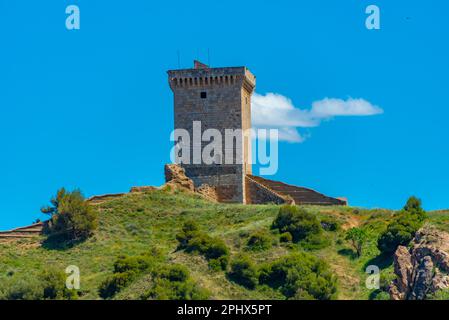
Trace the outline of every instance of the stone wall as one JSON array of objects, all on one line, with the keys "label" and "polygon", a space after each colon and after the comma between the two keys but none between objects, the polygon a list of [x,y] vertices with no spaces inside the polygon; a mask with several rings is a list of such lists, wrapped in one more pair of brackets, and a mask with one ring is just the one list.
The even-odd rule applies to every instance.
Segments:
[{"label": "stone wall", "polygon": [[247,176],[245,180],[246,180],[246,198],[248,203],[255,204],[264,204],[268,203],[281,204],[294,204],[294,202],[291,198],[279,194],[261,184]]},{"label": "stone wall", "polygon": [[247,178],[256,182],[272,192],[282,197],[287,197],[293,200],[295,204],[300,205],[347,205],[347,201],[327,196],[311,189],[287,184],[282,182],[266,179],[259,176],[249,175],[248,174]]},{"label": "stone wall", "polygon": [[44,222],[40,222],[29,226],[18,228],[12,230],[0,232],[0,241],[20,240],[24,238],[30,238],[35,237],[41,234],[43,230],[44,226]]},{"label": "stone wall", "polygon": [[217,193],[215,187],[212,187],[206,184],[204,184],[198,188],[197,187],[196,192],[201,195],[205,198],[209,200],[214,202],[218,202],[219,198]]}]

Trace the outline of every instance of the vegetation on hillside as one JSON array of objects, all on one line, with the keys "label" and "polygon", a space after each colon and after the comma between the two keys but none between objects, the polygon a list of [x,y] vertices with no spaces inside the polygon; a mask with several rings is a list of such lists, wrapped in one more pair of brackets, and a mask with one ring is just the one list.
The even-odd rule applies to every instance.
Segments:
[{"label": "vegetation on hillside", "polygon": [[[393,278],[392,255],[381,252],[377,246],[384,234],[400,234],[392,225],[405,223],[403,216],[410,215],[421,225],[424,221],[449,232],[449,212],[424,213],[413,199],[400,212],[343,207],[293,206],[221,204],[208,202],[198,196],[173,190],[157,190],[146,193],[134,193],[89,206],[87,210],[98,213],[98,228],[91,230],[90,235],[70,246],[58,247],[39,244],[48,237],[32,240],[26,239],[14,242],[0,242],[0,299],[240,299],[387,299],[386,287]],[[82,287],[76,291],[66,289],[60,282],[67,276],[64,271],[69,264],[79,267]],[[381,271],[381,289],[368,289],[365,285],[367,266],[377,265]],[[51,203],[58,213],[68,212],[60,204],[61,196]],[[354,232],[352,228],[362,229],[363,237]],[[442,298],[443,292],[434,298]],[[52,217],[58,214],[53,210]]]},{"label": "vegetation on hillside", "polygon": [[422,209],[420,200],[415,197],[411,197],[401,211],[396,214],[394,220],[388,225],[386,230],[379,236],[378,245],[379,250],[387,254],[393,253],[399,245],[407,246],[413,238],[418,230],[421,228],[427,216],[426,212]]}]

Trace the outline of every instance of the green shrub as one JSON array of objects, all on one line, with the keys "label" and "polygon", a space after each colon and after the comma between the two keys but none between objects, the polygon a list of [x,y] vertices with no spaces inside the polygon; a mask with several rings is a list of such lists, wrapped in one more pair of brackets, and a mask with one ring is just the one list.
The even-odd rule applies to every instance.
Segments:
[{"label": "green shrub", "polygon": [[43,299],[48,299],[55,300],[53,299],[63,300],[61,299],[72,300],[77,299],[76,290],[69,290],[66,285],[66,279],[67,275],[63,272],[55,269],[50,269],[43,272],[39,277],[42,284],[43,294]]},{"label": "green shrub", "polygon": [[417,215],[419,218],[419,220],[423,221],[427,218],[427,214],[423,208],[422,207],[422,203],[420,199],[414,196],[413,196],[408,199],[406,204],[403,209],[408,212]]},{"label": "green shrub", "polygon": [[66,286],[66,274],[63,272],[53,268],[49,268],[36,276],[32,277],[18,278],[12,278],[8,280],[4,287],[0,287],[0,299],[13,300],[70,300],[77,299],[78,295],[76,290],[69,290]]},{"label": "green shrub", "polygon": [[185,249],[192,238],[193,238],[198,235],[197,234],[199,230],[199,228],[197,224],[193,221],[189,221],[185,222],[182,228],[181,232],[176,235],[176,239],[178,240],[179,244],[179,249]]},{"label": "green shrub", "polygon": [[190,277],[188,270],[184,266],[174,265],[153,272],[152,283],[151,289],[144,293],[141,298],[144,300],[205,300],[209,298],[209,293],[205,290],[199,287]]},{"label": "green shrub", "polygon": [[153,262],[153,258],[148,255],[132,256],[127,256],[123,255],[118,257],[114,264],[114,273],[123,273],[128,272],[135,273],[139,273],[149,269],[149,268]]},{"label": "green shrub", "polygon": [[204,254],[206,251],[208,247],[211,240],[211,237],[204,233],[200,232],[198,232],[190,239],[184,247],[185,251],[189,253],[193,252],[196,253]]},{"label": "green shrub", "polygon": [[292,235],[293,242],[298,242],[303,240],[312,235],[317,235],[321,234],[323,230],[320,223],[315,215],[312,214],[301,208],[301,209],[296,206],[284,205],[280,209],[278,214],[272,225],[272,229],[279,229],[279,232],[283,233],[288,232]]},{"label": "green shrub", "polygon": [[158,256],[156,252],[153,252],[153,255],[148,254],[144,254],[137,256],[119,256],[114,263],[114,267],[113,274],[101,283],[99,287],[99,294],[104,300],[112,297],[136,279],[136,277],[143,273],[152,269],[157,263]]},{"label": "green shrub", "polygon": [[115,273],[100,284],[99,289],[99,294],[101,298],[106,299],[113,297],[116,294],[131,283],[136,277],[136,273],[132,272],[124,272],[122,273]]},{"label": "green shrub", "polygon": [[390,294],[388,292],[380,290],[374,290],[370,295],[370,300],[390,300]]},{"label": "green shrub", "polygon": [[250,250],[257,251],[261,251],[266,250],[270,248],[272,244],[272,240],[270,236],[265,232],[260,230],[251,234],[247,242],[247,246]]},{"label": "green shrub", "polygon": [[183,282],[187,281],[189,277],[189,273],[188,269],[184,266],[180,265],[174,265],[169,268],[164,269],[164,270],[159,274],[161,278],[163,278],[167,279],[172,282]]},{"label": "green shrub", "polygon": [[324,230],[333,232],[338,231],[341,229],[341,225],[340,224],[335,218],[329,217],[324,217],[326,218],[322,218],[320,222],[321,225]]},{"label": "green shrub", "polygon": [[213,238],[209,237],[209,241],[207,242],[205,250],[203,252],[206,258],[209,259],[218,259],[222,257],[223,256],[228,256],[229,254],[229,250],[223,240],[217,238]]},{"label": "green shrub", "polygon": [[335,298],[337,290],[337,286],[336,279],[329,267],[324,261],[304,252],[283,257],[271,263],[262,266],[260,270],[259,281],[260,284],[265,284],[273,288],[278,289],[289,299],[295,298],[300,299],[308,299],[327,300]]},{"label": "green shrub", "polygon": [[229,273],[228,272],[228,277],[233,281],[249,289],[254,289],[258,283],[258,273],[256,269],[248,257],[242,256],[233,260],[230,265],[231,269]]},{"label": "green shrub", "polygon": [[298,289],[294,295],[295,296],[290,297],[289,300],[308,300],[306,301],[312,300],[316,300],[316,298],[307,291],[303,289]]},{"label": "green shrub", "polygon": [[218,258],[209,260],[208,263],[209,268],[214,271],[226,270],[227,266],[229,262],[229,255],[224,255]]},{"label": "green shrub", "polygon": [[49,237],[58,237],[65,240],[82,240],[90,236],[97,227],[98,225],[98,215],[95,209],[86,202],[84,197],[80,191],[76,190],[72,192],[68,192],[63,188],[57,192],[57,196],[51,199],[51,206],[45,207],[40,210],[44,213],[50,215],[49,223],[46,223],[44,231]]},{"label": "green shrub", "polygon": [[209,266],[212,270],[226,270],[229,258],[229,250],[223,240],[217,238],[211,237],[205,233],[198,230],[198,227],[193,223],[189,221],[184,224],[180,233],[176,237],[179,243],[178,249],[183,249],[187,252],[196,252],[203,255],[208,260]]},{"label": "green shrub", "polygon": [[399,245],[407,246],[413,238],[418,230],[421,228],[427,216],[425,211],[421,207],[421,201],[415,197],[411,197],[407,202],[407,203],[401,211],[397,213],[394,220],[388,225],[386,230],[381,234],[378,240],[378,247],[381,252],[389,254],[393,253]]},{"label": "green shrub", "polygon": [[289,232],[285,232],[280,235],[280,242],[292,242],[292,236]]},{"label": "green shrub", "polygon": [[44,297],[41,283],[36,279],[25,279],[17,279],[6,284],[6,286],[0,290],[2,293],[0,299],[11,300],[42,300]]},{"label": "green shrub", "polygon": [[317,250],[322,249],[330,245],[331,242],[329,238],[324,236],[324,234],[320,233],[318,234],[312,234],[305,238],[304,240],[300,242],[301,248],[302,248],[306,250]]}]

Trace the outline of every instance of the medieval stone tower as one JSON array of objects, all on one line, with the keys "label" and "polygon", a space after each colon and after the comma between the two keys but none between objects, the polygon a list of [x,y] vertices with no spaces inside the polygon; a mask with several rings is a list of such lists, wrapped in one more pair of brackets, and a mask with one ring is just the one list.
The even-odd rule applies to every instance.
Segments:
[{"label": "medieval stone tower", "polygon": [[[211,68],[195,60],[193,69],[172,70],[168,72],[170,86],[174,94],[174,129],[185,129],[191,137],[190,146],[190,162],[181,164],[188,177],[193,180],[196,188],[205,183],[215,188],[220,201],[247,203],[246,194],[246,176],[252,174],[251,161],[251,137],[244,137],[244,131],[251,128],[251,96],[255,87],[255,76],[245,67]],[[194,158],[209,142],[198,140],[194,133],[198,131],[199,123],[201,135],[208,129],[217,129],[223,138],[223,154],[215,154],[213,164],[205,164],[203,159]],[[232,145],[225,143],[226,131],[241,129],[233,141]],[[230,154],[234,155],[232,163],[224,159]]]}]

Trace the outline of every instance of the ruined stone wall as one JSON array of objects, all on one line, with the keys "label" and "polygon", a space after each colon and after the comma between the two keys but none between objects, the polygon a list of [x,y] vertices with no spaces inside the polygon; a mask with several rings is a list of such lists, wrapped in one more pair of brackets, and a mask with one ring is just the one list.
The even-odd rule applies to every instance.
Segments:
[{"label": "ruined stone wall", "polygon": [[[174,94],[174,129],[186,129],[191,138],[189,163],[181,163],[185,170],[186,174],[194,183],[196,188],[204,184],[214,187],[221,202],[238,202],[245,203],[245,174],[251,169],[248,153],[243,150],[243,145],[250,147],[249,142],[245,142],[243,135],[239,135],[240,145],[234,141],[233,145],[225,145],[226,129],[245,129],[251,127],[250,106],[250,97],[255,85],[255,78],[245,67],[223,68],[209,68],[201,64],[197,69],[174,70],[168,72],[170,86]],[[216,129],[220,132],[223,139],[220,144],[224,147],[220,153],[213,155],[215,162],[211,164],[204,163],[200,153],[211,141],[201,141],[201,136],[207,129]],[[225,154],[232,154],[234,159],[233,164],[225,164]],[[194,128],[194,121],[201,121],[201,129]],[[195,158],[194,153],[200,156]]]},{"label": "ruined stone wall", "polygon": [[291,198],[278,194],[272,190],[266,187],[254,180],[249,177],[246,177],[246,195],[247,203],[256,204],[264,204],[268,203],[283,204],[294,204],[294,202]]}]

